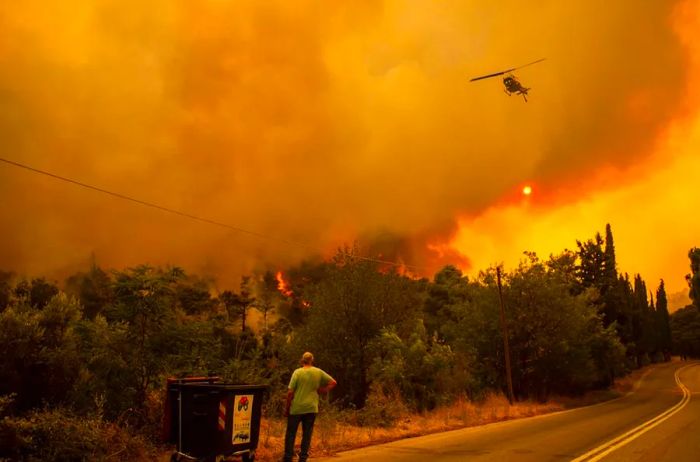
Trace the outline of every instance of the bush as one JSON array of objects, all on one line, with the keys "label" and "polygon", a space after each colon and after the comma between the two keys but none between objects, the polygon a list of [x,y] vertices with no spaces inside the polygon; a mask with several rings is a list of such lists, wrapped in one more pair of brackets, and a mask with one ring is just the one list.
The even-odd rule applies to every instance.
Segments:
[{"label": "bush", "polygon": [[361,426],[372,427],[380,427],[387,428],[391,427],[403,416],[409,413],[409,409],[404,403],[398,390],[390,390],[386,393],[382,386],[371,385],[370,392],[365,407],[359,411],[357,423]]},{"label": "bush", "polygon": [[16,407],[27,410],[44,404],[60,404],[65,402],[72,390],[80,369],[80,361],[73,326],[79,314],[79,306],[75,300],[67,297],[63,294],[57,294],[41,310],[23,303],[7,309],[0,314],[0,350],[3,354],[0,358],[0,394],[16,393]]},{"label": "bush", "polygon": [[100,416],[92,417],[79,417],[64,409],[59,408],[48,410],[34,411],[23,417],[4,416],[0,422],[0,460],[57,462],[62,461],[99,461],[118,456],[118,460],[142,461],[153,460],[156,451],[141,437],[133,434],[127,429],[119,428],[114,424],[103,421]]}]

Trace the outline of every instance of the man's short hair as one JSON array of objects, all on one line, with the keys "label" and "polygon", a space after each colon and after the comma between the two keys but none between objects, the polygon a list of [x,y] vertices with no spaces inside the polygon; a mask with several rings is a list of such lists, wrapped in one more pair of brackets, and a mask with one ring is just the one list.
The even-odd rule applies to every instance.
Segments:
[{"label": "man's short hair", "polygon": [[312,364],[314,359],[313,354],[309,352],[305,352],[302,356],[301,361],[302,364],[308,365]]}]

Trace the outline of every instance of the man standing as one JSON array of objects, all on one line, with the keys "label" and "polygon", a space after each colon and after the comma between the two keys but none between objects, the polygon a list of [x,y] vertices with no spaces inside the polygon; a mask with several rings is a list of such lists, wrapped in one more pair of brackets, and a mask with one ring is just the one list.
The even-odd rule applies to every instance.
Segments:
[{"label": "man standing", "polygon": [[292,462],[294,445],[299,424],[302,423],[302,436],[299,462],[304,462],[308,459],[312,433],[315,420],[318,411],[319,393],[326,393],[336,386],[337,382],[329,375],[322,370],[313,366],[313,356],[310,352],[306,352],[302,355],[301,362],[302,366],[294,371],[289,384],[286,402],[285,416],[288,418],[285,439],[285,445],[284,462]]}]

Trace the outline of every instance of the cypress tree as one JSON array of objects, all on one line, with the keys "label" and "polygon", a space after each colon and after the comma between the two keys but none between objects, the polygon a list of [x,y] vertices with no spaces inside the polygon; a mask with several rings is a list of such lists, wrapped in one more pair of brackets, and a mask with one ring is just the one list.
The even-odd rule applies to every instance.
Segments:
[{"label": "cypress tree", "polygon": [[670,316],[668,310],[667,296],[665,290],[665,285],[662,278],[656,293],[656,300],[657,326],[660,338],[660,349],[663,353],[666,360],[669,357],[672,344],[670,321]]},{"label": "cypress tree", "polygon": [[625,288],[618,276],[614,241],[610,223],[606,224],[605,241],[605,245],[603,255],[603,273],[599,291],[602,296],[603,306],[602,310],[606,327],[613,322],[617,322],[617,333],[623,340],[625,331],[628,327],[629,319],[625,311]]},{"label": "cypress tree", "polygon": [[620,306],[618,326],[617,330],[621,340],[626,346],[636,342],[634,335],[633,323],[634,315],[634,299],[632,287],[628,273],[619,275],[616,289],[620,302]]},{"label": "cypress tree", "polygon": [[688,256],[690,260],[691,273],[685,276],[688,283],[690,291],[689,292],[689,296],[696,308],[700,309],[700,248],[694,248],[690,249]]},{"label": "cypress tree", "polygon": [[615,251],[613,236],[610,223],[609,222],[606,226],[604,257],[603,265],[605,285],[609,288],[613,287],[617,278],[617,269]]},{"label": "cypress tree", "polygon": [[638,273],[634,278],[633,299],[633,316],[632,321],[634,341],[636,345],[636,352],[638,365],[641,366],[645,363],[644,358],[653,349],[653,332],[650,323],[650,313],[646,284]]}]

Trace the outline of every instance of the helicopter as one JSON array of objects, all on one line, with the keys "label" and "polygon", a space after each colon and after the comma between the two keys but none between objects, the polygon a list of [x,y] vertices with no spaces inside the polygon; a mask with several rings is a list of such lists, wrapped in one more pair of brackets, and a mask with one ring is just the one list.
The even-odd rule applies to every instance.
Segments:
[{"label": "helicopter", "polygon": [[527,101],[527,95],[530,88],[524,87],[512,73],[514,71],[543,61],[547,58],[543,58],[524,65],[498,72],[474,78],[470,79],[471,82],[507,74],[503,79],[503,83],[505,87],[504,90],[509,96],[513,94],[522,95],[526,103]]}]

